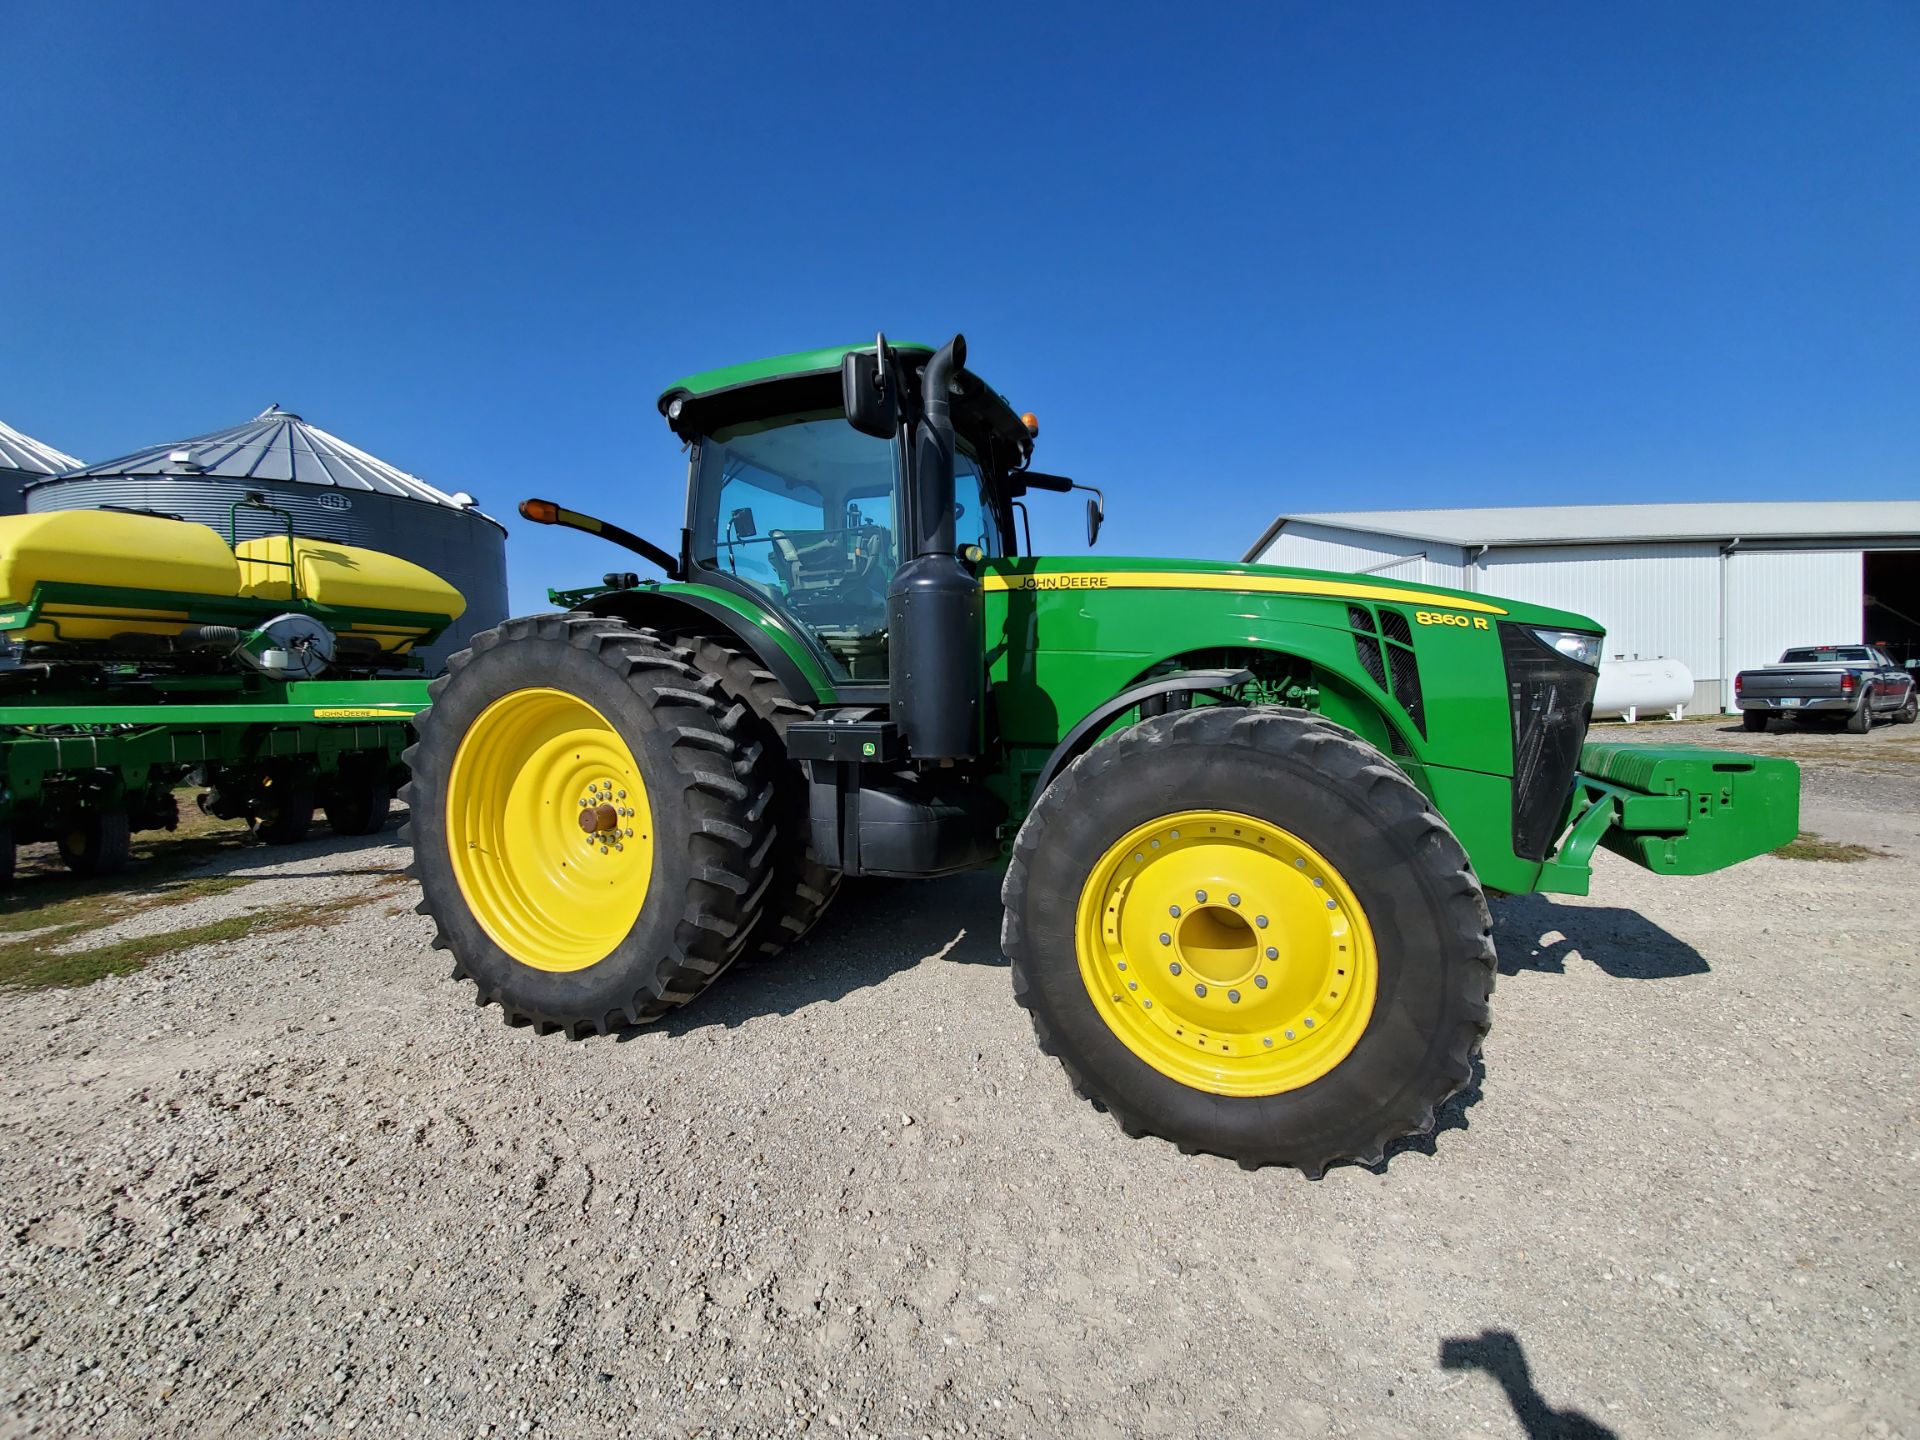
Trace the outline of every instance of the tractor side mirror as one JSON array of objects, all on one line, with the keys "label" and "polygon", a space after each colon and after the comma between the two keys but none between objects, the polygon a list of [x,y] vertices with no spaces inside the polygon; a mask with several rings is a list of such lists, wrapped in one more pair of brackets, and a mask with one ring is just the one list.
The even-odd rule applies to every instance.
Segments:
[{"label": "tractor side mirror", "polygon": [[891,440],[898,432],[900,424],[900,406],[896,371],[882,335],[874,352],[851,352],[844,357],[842,367],[843,402],[848,423],[860,433]]},{"label": "tractor side mirror", "polygon": [[730,525],[735,535],[740,538],[751,538],[757,535],[757,527],[753,511],[748,506],[734,509],[730,517]]},{"label": "tractor side mirror", "polygon": [[1087,544],[1090,549],[1095,546],[1104,521],[1104,508],[1102,499],[1097,493],[1088,499],[1086,507],[1087,535]]}]

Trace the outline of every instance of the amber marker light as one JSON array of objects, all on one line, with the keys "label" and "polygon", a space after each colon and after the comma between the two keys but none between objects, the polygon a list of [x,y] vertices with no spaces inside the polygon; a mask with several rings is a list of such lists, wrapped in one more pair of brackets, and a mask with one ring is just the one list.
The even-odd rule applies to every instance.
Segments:
[{"label": "amber marker light", "polygon": [[541,499],[528,499],[521,502],[518,508],[521,517],[533,522],[548,525],[558,524],[560,509],[554,502]]},{"label": "amber marker light", "polygon": [[1026,412],[1021,417],[1021,422],[1031,437],[1037,438],[1039,431],[1039,422],[1036,414],[1032,412]]}]

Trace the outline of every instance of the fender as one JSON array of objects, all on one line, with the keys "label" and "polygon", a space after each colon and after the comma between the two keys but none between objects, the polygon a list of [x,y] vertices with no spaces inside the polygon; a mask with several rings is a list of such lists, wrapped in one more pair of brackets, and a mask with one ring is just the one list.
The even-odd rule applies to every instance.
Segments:
[{"label": "fender", "polygon": [[1037,778],[1031,796],[1030,805],[1063,770],[1096,742],[1109,723],[1128,710],[1140,706],[1145,714],[1158,714],[1172,708],[1187,708],[1195,694],[1218,694],[1255,679],[1251,670],[1213,669],[1180,672],[1157,677],[1126,689],[1095,708],[1080,720],[1056,746]]},{"label": "fender", "polygon": [[657,628],[703,628],[732,638],[780,681],[789,698],[810,705],[827,699],[790,655],[764,629],[739,612],[707,596],[685,589],[666,590],[642,588],[605,593],[583,603],[579,608],[587,613],[603,615]]}]

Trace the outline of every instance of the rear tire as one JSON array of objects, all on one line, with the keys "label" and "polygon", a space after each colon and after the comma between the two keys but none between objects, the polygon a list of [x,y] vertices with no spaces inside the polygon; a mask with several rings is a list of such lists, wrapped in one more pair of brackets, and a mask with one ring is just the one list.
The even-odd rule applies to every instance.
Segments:
[{"label": "rear tire", "polygon": [[90,812],[77,819],[57,838],[57,846],[62,859],[72,873],[81,877],[94,877],[116,874],[126,869],[130,862],[131,829],[128,816],[123,812]]},{"label": "rear tire", "polygon": [[786,759],[785,733],[789,724],[812,717],[813,710],[790,697],[778,679],[747,654],[712,637],[687,633],[669,633],[666,637],[676,654],[705,674],[717,675],[727,695],[748,705],[762,729],[760,738],[773,762],[779,839],[773,857],[773,872],[764,909],[742,954],[757,959],[770,959],[808,934],[830,905],[841,887],[841,872],[816,863],[811,855],[809,780],[798,764]]},{"label": "rear tire", "polygon": [[1442,819],[1397,766],[1353,734],[1305,712],[1217,706],[1145,720],[1095,745],[1042,794],[1019,832],[1004,886],[1003,946],[1042,1047],[1060,1059],[1079,1093],[1110,1110],[1128,1135],[1153,1134],[1253,1166],[1294,1165],[1312,1178],[1342,1159],[1378,1164],[1393,1139],[1431,1129],[1437,1107],[1471,1081],[1471,1059],[1487,1029],[1495,961],[1489,912],[1466,855]]},{"label": "rear tire", "polygon": [[1769,727],[1769,716],[1767,711],[1749,709],[1741,711],[1743,728],[1746,732],[1765,732]]},{"label": "rear tire", "polygon": [[1847,732],[1855,735],[1868,733],[1872,726],[1872,717],[1870,696],[1862,699],[1858,708],[1846,717],[1845,728]]},{"label": "rear tire", "polygon": [[[431,706],[416,721],[420,741],[406,753],[413,777],[403,791],[423,912],[436,922],[435,946],[454,953],[454,976],[474,982],[480,1003],[500,1005],[509,1021],[581,1037],[651,1020],[697,996],[739,956],[761,915],[776,836],[771,762],[745,705],[659,639],[617,620],[573,613],[517,619],[475,637],[430,687]],[[610,807],[610,828],[589,831],[580,820]]]}]

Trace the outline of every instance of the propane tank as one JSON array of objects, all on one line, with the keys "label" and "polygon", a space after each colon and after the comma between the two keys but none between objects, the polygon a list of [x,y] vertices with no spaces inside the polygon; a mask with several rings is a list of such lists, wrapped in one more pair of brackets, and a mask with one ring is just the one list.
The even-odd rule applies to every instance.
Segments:
[{"label": "propane tank", "polygon": [[1601,662],[1592,708],[1594,715],[1619,715],[1632,722],[1641,710],[1666,711],[1676,720],[1694,695],[1694,679],[1687,667],[1676,659],[1605,660]]}]

